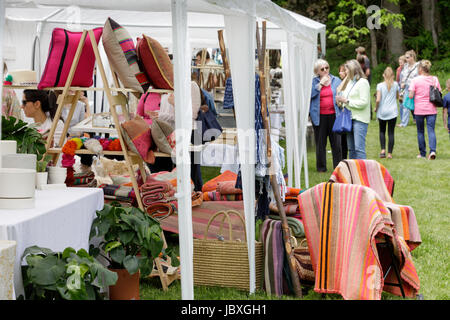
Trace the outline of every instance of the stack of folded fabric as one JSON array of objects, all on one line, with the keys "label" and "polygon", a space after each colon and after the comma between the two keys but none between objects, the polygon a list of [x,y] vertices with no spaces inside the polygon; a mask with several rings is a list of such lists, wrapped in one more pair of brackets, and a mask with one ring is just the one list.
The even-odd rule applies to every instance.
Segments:
[{"label": "stack of folded fabric", "polygon": [[[293,200],[294,199],[286,199],[283,203],[284,210],[286,215],[299,215],[300,213],[299,207],[297,199]],[[271,202],[269,205],[270,212],[274,213],[279,214],[279,211],[277,206],[275,202]]]},{"label": "stack of folded fabric", "polygon": [[74,176],[74,181],[72,186],[75,187],[96,187],[95,174],[92,170],[87,172],[75,173]]},{"label": "stack of folded fabric", "polygon": [[[292,232],[292,235],[297,238],[301,238],[305,237],[305,233],[303,223],[301,219],[299,213],[298,215],[288,216],[286,217],[288,225]],[[281,217],[277,215],[269,215],[269,218],[275,220],[281,220]]]},{"label": "stack of folded fabric", "polygon": [[203,201],[239,201],[243,200],[242,189],[235,188],[236,180],[232,180],[230,181],[225,181],[217,182],[216,190],[211,191],[203,192]]},{"label": "stack of folded fabric", "polygon": [[103,189],[105,199],[119,201],[134,203],[136,199],[135,191],[134,193],[133,187],[128,186],[124,185],[104,184],[103,184],[98,187]]}]

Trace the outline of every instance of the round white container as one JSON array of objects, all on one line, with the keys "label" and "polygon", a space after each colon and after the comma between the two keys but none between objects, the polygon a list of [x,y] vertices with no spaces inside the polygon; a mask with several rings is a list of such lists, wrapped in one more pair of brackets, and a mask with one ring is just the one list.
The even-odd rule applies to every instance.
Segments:
[{"label": "round white container", "polygon": [[14,209],[31,209],[35,207],[35,198],[12,199],[1,198],[0,199],[0,209],[9,209],[7,210]]},{"label": "round white container", "polygon": [[67,174],[67,168],[61,167],[49,167],[48,170],[48,183],[51,184],[64,184]]},{"label": "round white container", "polygon": [[9,168],[0,168],[0,198],[10,198],[14,199],[21,198],[34,198],[35,192],[35,188],[36,170],[27,169]]},{"label": "round white container", "polygon": [[41,185],[47,185],[48,181],[48,172],[37,172],[36,175],[36,188],[38,188],[39,189]]},{"label": "round white container", "polygon": [[36,163],[37,159],[35,154],[8,154],[6,155],[2,155],[2,167],[5,168],[15,168],[30,169],[35,170],[36,168]]},{"label": "round white container", "polygon": [[0,140],[0,156],[3,155],[12,154],[16,154],[17,150],[17,142],[14,140]]}]

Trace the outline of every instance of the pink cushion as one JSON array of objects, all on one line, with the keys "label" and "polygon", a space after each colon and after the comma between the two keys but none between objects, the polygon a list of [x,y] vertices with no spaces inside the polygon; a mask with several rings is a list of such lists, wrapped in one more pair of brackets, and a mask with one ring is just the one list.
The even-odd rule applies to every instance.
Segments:
[{"label": "pink cushion", "polygon": [[137,110],[137,114],[139,115],[150,125],[152,124],[152,120],[148,114],[145,112],[150,111],[159,111],[160,109],[161,94],[153,92],[149,92],[142,95],[138,103]]},{"label": "pink cushion", "polygon": [[[79,42],[81,38],[82,32],[73,32],[60,28],[55,28],[52,33],[52,38],[50,43],[49,52],[45,68],[38,86],[38,90],[49,87],[61,87],[65,85]],[[71,86],[90,87],[93,83],[93,73],[95,61],[95,57],[89,36],[87,36],[85,42],[74,76]],[[97,45],[101,37],[103,28],[100,27],[93,29]]]}]

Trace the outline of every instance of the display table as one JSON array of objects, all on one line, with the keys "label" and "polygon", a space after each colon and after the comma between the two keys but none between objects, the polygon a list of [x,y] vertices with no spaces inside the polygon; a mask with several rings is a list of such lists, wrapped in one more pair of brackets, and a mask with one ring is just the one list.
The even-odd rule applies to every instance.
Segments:
[{"label": "display table", "polygon": [[17,242],[14,270],[14,284],[15,298],[24,293],[21,270],[21,258],[24,251],[27,247],[35,245],[57,251],[62,251],[67,247],[72,247],[76,250],[83,248],[89,250],[89,236],[92,223],[96,216],[96,210],[102,210],[104,203],[104,197],[103,190],[98,188],[68,188],[59,190],[36,190],[35,197],[35,208],[31,209],[5,210],[0,210],[0,240],[13,240]]}]

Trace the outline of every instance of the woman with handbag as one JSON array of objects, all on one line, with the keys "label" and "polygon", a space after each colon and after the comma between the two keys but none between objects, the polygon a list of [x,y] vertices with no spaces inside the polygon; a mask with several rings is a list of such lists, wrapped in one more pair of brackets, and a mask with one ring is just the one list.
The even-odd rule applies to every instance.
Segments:
[{"label": "woman with handbag", "polygon": [[406,64],[404,64],[400,77],[401,78],[400,89],[400,99],[402,103],[400,105],[400,113],[401,123],[397,126],[401,127],[405,127],[408,125],[410,112],[413,113],[409,109],[405,107],[403,103],[405,98],[408,94],[410,84],[413,79],[418,76],[418,62],[416,62],[416,54],[414,50],[410,50],[405,53]]},{"label": "woman with handbag", "polygon": [[331,131],[337,115],[339,114],[340,110],[336,103],[336,89],[342,81],[329,73],[329,65],[327,61],[320,59],[314,64],[314,72],[317,76],[313,78],[312,85],[312,89],[309,116],[313,125],[316,148],[316,168],[318,172],[327,172],[326,153],[327,138],[329,139],[331,147],[333,160],[333,167],[336,167],[342,159],[340,135]]},{"label": "woman with handbag", "polygon": [[419,76],[412,80],[409,89],[409,98],[414,98],[414,112],[416,120],[418,143],[420,153],[417,158],[426,158],[426,145],[424,131],[424,125],[426,120],[430,152],[428,158],[430,160],[434,160],[436,157],[436,143],[435,126],[437,114],[436,105],[433,103],[432,90],[438,90],[438,96],[441,89],[437,76],[430,76],[431,62],[427,60],[423,60],[419,62]]},{"label": "woman with handbag", "polygon": [[385,135],[387,126],[388,130],[388,152],[387,157],[388,159],[392,158],[392,153],[394,145],[394,137],[395,125],[398,114],[397,102],[399,95],[399,85],[394,79],[395,75],[391,67],[387,67],[383,73],[384,82],[377,84],[376,93],[376,104],[375,111],[377,114],[377,118],[379,122],[379,136],[381,149],[380,158],[386,158],[386,151],[385,147],[386,143]]},{"label": "woman with handbag", "polygon": [[336,97],[336,101],[343,104],[345,108],[351,111],[352,117],[352,128],[351,132],[347,133],[347,142],[349,150],[349,159],[366,159],[366,148],[365,143],[368,127],[370,120],[370,86],[358,61],[353,59],[346,62],[345,66],[347,75],[349,81],[345,89],[342,93],[343,94]]}]

